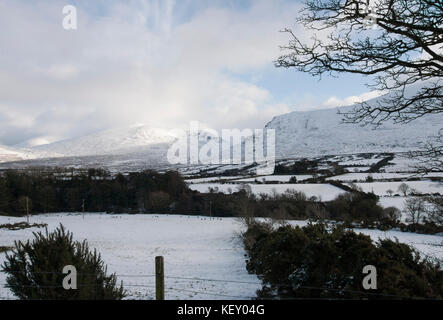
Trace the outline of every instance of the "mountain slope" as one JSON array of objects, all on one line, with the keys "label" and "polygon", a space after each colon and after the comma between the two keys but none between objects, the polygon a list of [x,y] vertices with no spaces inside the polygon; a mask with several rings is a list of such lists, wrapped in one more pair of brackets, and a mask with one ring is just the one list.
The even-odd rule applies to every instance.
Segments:
[{"label": "mountain slope", "polygon": [[126,152],[137,149],[139,147],[150,145],[168,143],[172,143],[176,138],[170,131],[161,129],[153,129],[142,126],[131,127],[109,130],[73,139],[56,142],[51,144],[34,147],[33,150],[55,153],[61,156],[87,156],[96,155],[117,154]]},{"label": "mountain slope", "polygon": [[420,144],[427,141],[428,137],[438,134],[443,122],[443,115],[426,116],[407,124],[399,125],[388,121],[376,129],[370,126],[362,126],[355,124],[342,124],[338,111],[345,112],[353,107],[342,107],[341,108],[304,112],[294,112],[276,117],[265,126],[269,129],[275,129],[276,141],[276,156],[281,157],[291,156],[296,157],[305,157],[329,154],[340,154],[370,152],[404,152],[420,148]]},{"label": "mountain slope", "polygon": [[[349,154],[367,152],[404,152],[419,148],[421,143],[425,142],[429,136],[436,135],[443,124],[443,116],[427,116],[405,125],[400,125],[387,122],[375,130],[369,126],[363,127],[358,125],[341,123],[341,116],[337,114],[337,110],[346,111],[352,107],[344,107],[340,108],[302,112],[294,112],[276,117],[265,126],[267,128],[276,130],[276,157],[308,157],[329,154]],[[106,131],[78,138],[32,148],[34,152],[70,157],[127,154],[143,151],[150,152],[151,147],[164,149],[163,154],[178,137],[172,132],[162,129],[154,129],[143,126],[133,127]],[[200,144],[212,138],[210,134],[200,132]]]},{"label": "mountain slope", "polygon": [[[388,121],[376,129],[370,126],[363,127],[355,124],[341,124],[341,116],[337,113],[338,109],[343,112],[350,110],[351,106],[341,108],[290,113],[276,117],[266,125],[266,129],[276,129],[276,157],[310,157],[322,155],[329,155],[388,152],[404,152],[418,149],[422,143],[426,142],[430,136],[437,135],[443,124],[443,115],[435,115],[422,117],[408,124],[395,124]],[[178,139],[177,132],[164,129],[151,128],[141,125],[110,130],[73,139],[35,147],[31,149],[36,155],[49,154],[64,157],[104,156],[116,155],[124,156],[127,162],[133,159],[146,159],[155,149],[156,159],[166,162],[166,154],[170,145]],[[212,139],[220,139],[213,136],[209,130],[199,129],[199,144],[201,145]],[[407,88],[406,95],[412,95],[421,87],[417,85]],[[383,97],[379,97],[367,102],[374,103]]]},{"label": "mountain slope", "polygon": [[40,157],[41,156],[29,150],[14,148],[1,145],[0,146],[0,163],[2,162],[17,161],[24,160],[35,159]]},{"label": "mountain slope", "polygon": [[[169,146],[180,137],[180,131],[155,128],[150,128],[143,125],[134,126],[109,130],[73,139],[61,141],[32,148],[35,151],[50,153],[65,157],[86,156],[115,155],[126,154],[143,151],[150,151],[152,147],[164,149],[165,153]],[[209,131],[200,129],[199,132],[199,140],[200,144],[214,138]]]}]

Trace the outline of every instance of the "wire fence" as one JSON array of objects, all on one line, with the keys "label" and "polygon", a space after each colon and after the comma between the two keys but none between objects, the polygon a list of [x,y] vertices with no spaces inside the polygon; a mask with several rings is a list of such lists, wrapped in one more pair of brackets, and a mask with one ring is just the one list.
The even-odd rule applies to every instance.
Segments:
[{"label": "wire fence", "polygon": [[[342,288],[321,287],[313,286],[297,286],[298,289],[317,290],[328,292],[350,293],[360,295],[363,297],[381,297],[393,299],[418,299],[423,300],[428,298],[405,296],[365,291],[354,290]],[[211,297],[219,297],[243,300],[252,300],[256,299],[263,300],[267,300],[267,298],[259,298],[256,296],[250,296],[211,291],[200,289],[179,288],[166,285],[165,290],[170,292],[185,293],[191,293]],[[228,284],[234,284],[253,285],[261,288],[264,282],[254,281],[250,281],[206,278],[194,277],[166,276],[165,274],[165,279],[178,280],[184,281],[188,286],[190,282],[198,282],[202,283],[212,282]],[[146,288],[148,293],[155,297],[156,284],[146,283],[128,283],[122,280],[123,288]],[[154,274],[115,274],[116,278],[143,279],[151,279],[157,276]],[[63,288],[63,285],[29,285],[24,287],[29,288],[48,289]],[[17,300],[8,289],[6,296],[0,296],[1,300]],[[303,300],[307,299],[312,300],[312,298],[293,297],[289,298],[280,298],[270,298],[268,299],[291,300]],[[32,274],[37,274],[45,275],[49,274],[62,275],[66,276],[66,274],[61,272],[32,272]],[[99,285],[88,283],[81,283],[76,287],[94,287]],[[286,288],[292,286],[288,282],[281,284],[273,284],[274,287],[281,287]],[[319,300],[340,300],[340,298],[315,298]],[[79,273],[76,275],[85,276],[97,276],[94,274]],[[16,271],[16,273],[21,273],[30,274],[30,271]]]}]

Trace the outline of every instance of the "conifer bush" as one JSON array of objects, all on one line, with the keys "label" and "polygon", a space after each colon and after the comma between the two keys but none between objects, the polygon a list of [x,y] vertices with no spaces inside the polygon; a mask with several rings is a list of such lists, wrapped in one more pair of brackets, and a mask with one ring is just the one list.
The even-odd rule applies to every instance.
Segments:
[{"label": "conifer bush", "polygon": [[[248,256],[246,263],[248,272],[257,274],[263,283],[262,289],[258,291],[259,298],[314,298],[337,299],[419,299],[427,298],[443,299],[443,270],[438,262],[425,258],[418,252],[408,245],[387,239],[375,242],[368,236],[337,226],[330,228],[324,224],[310,224],[302,228],[287,225],[271,230],[257,222],[242,235]],[[376,266],[377,272],[377,289],[368,291],[361,286],[364,276],[362,269],[368,265]]]},{"label": "conifer bush", "polygon": [[[73,241],[73,234],[60,225],[56,230],[49,233],[46,227],[45,233],[39,232],[33,232],[34,240],[25,242],[18,241],[10,254],[6,255],[6,260],[1,267],[7,274],[6,286],[20,299],[69,300],[79,299],[84,300],[118,300],[124,298],[126,294],[122,286],[117,286],[115,274],[107,275],[107,269],[99,254],[96,250],[90,251],[87,241]],[[67,275],[62,272],[64,267],[69,265],[75,266],[77,273],[77,289],[67,290],[63,288],[63,280]]]}]

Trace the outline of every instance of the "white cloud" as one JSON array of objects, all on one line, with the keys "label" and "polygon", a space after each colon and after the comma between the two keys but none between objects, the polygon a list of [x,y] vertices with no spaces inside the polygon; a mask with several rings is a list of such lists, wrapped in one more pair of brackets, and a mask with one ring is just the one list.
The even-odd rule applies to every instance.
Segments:
[{"label": "white cloud", "polygon": [[279,53],[279,45],[287,40],[278,32],[282,27],[293,24],[300,5],[282,1],[254,1],[251,7],[240,10],[215,6],[197,12],[183,24],[174,20],[174,1],[144,1],[106,2],[107,11],[100,16],[78,7],[78,30],[65,31],[62,27],[62,15],[63,1],[41,1],[37,2],[4,0],[0,4],[0,28],[9,32],[1,32],[0,79],[0,143],[15,144],[29,140],[34,143],[77,136],[94,131],[139,122],[154,126],[180,126],[196,119],[215,128],[246,127],[261,127],[274,116],[291,110],[267,90],[234,75],[251,70],[261,70],[270,66]]},{"label": "white cloud", "polygon": [[330,97],[327,101],[324,102],[322,106],[328,108],[344,106],[350,106],[357,103],[362,103],[362,102],[376,98],[386,93],[387,92],[377,91],[371,91],[355,96],[350,96],[343,98],[342,99],[335,96]]}]

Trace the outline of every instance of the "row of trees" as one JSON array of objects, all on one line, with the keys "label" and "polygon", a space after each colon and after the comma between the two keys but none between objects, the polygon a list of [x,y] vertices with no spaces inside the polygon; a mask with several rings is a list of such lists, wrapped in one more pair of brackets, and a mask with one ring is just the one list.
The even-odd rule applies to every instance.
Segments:
[{"label": "row of trees", "polygon": [[57,212],[66,211],[70,212],[83,210],[101,212],[105,211],[114,212],[127,212],[155,210],[161,207],[168,205],[179,198],[181,194],[188,192],[186,184],[177,172],[167,172],[162,174],[152,171],[148,171],[137,173],[132,173],[126,176],[120,174],[112,178],[107,171],[90,169],[87,174],[79,174],[67,176],[61,176],[54,173],[44,173],[22,172],[11,170],[4,172],[0,179],[0,212],[4,214],[19,215],[25,214],[29,211],[36,213]]},{"label": "row of trees", "polygon": [[[338,182],[330,182],[349,191],[331,201],[323,202],[315,197],[309,198],[303,193],[289,190],[282,194],[269,194],[254,195],[247,184],[227,194],[214,189],[205,194],[190,190],[179,173],[173,171],[162,173],[151,171],[112,176],[107,171],[90,169],[87,173],[64,175],[49,173],[6,171],[0,178],[0,213],[8,215],[25,215],[29,212],[36,213],[59,212],[78,212],[83,210],[90,212],[182,214],[210,215],[221,217],[267,217],[277,219],[300,219],[331,220],[363,223],[368,227],[380,227],[381,223],[387,228],[399,227],[401,213],[395,208],[382,208],[378,203],[379,199],[374,193],[364,193],[361,189],[344,186]],[[430,223],[434,225],[428,232],[439,232],[443,224],[442,196],[413,197],[407,201],[406,208],[412,224]]]},{"label": "row of trees", "polygon": [[434,223],[438,225],[443,225],[443,196],[432,195],[431,196],[421,197],[411,197],[405,201],[405,211],[407,215],[408,222],[415,224],[425,223],[429,222]]}]

